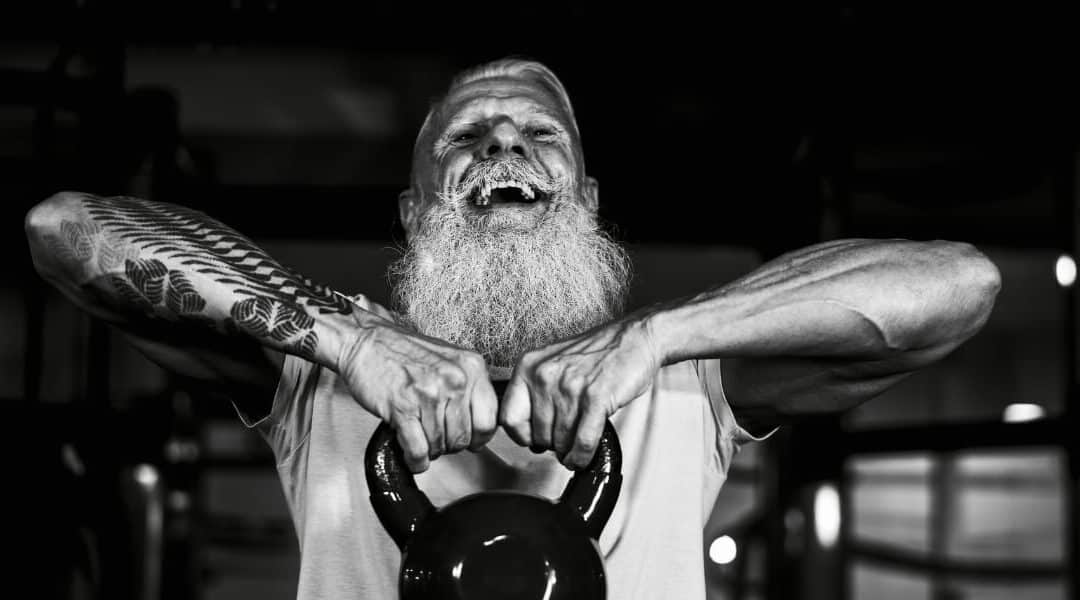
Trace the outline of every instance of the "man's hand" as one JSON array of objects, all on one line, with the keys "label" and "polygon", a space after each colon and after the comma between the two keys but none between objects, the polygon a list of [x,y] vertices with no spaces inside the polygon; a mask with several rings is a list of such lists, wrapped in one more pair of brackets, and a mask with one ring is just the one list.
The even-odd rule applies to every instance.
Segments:
[{"label": "man's hand", "polygon": [[338,371],[352,394],[362,406],[391,425],[403,450],[406,462],[412,473],[426,471],[431,459],[468,448],[475,450],[485,445],[495,432],[498,401],[487,373],[484,359],[477,353],[454,346],[446,342],[420,335],[386,319],[371,316],[369,312],[360,324],[355,338],[343,346]]},{"label": "man's hand", "polygon": [[527,445],[537,452],[554,449],[565,466],[575,469],[585,468],[592,459],[607,419],[620,408],[646,391],[661,365],[661,358],[652,338],[647,320],[628,318],[595,329],[580,335],[525,354],[515,368],[503,399],[499,414],[500,423],[518,444]]}]

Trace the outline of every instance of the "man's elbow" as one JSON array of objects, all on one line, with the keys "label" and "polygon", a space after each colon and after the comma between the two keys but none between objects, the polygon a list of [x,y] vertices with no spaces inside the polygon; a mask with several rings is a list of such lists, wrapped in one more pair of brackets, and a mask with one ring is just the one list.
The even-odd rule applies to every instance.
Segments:
[{"label": "man's elbow", "polygon": [[35,205],[27,212],[24,218],[24,229],[28,238],[32,243],[43,235],[58,227],[59,222],[72,213],[83,195],[76,192],[66,191],[56,193]]},{"label": "man's elbow", "polygon": [[966,274],[967,284],[973,292],[986,301],[992,303],[1002,286],[1000,271],[994,262],[972,245],[967,243],[960,243],[960,251],[963,258],[963,268]]},{"label": "man's elbow", "polygon": [[985,324],[991,313],[1002,284],[1000,271],[995,263],[973,245],[965,242],[948,242],[950,252],[954,253],[956,297],[959,305],[967,308],[967,315],[970,320],[970,334],[974,334]]},{"label": "man's elbow", "polygon": [[47,229],[53,212],[52,206],[55,196],[53,196],[33,206],[26,214],[24,218],[24,230],[27,238],[32,246],[39,240]]},{"label": "man's elbow", "polygon": [[64,191],[55,194],[33,206],[24,216],[24,229],[33,263],[39,274],[47,278],[56,270],[60,257],[56,255],[55,243],[50,244],[50,240],[54,240],[60,235],[61,225],[65,220],[74,220],[73,216],[78,210],[81,193]]}]

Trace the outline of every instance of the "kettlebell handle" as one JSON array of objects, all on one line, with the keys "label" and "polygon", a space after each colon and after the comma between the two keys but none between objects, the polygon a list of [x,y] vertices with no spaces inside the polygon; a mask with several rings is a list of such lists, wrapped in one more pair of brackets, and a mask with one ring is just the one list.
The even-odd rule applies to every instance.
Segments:
[{"label": "kettlebell handle", "polygon": [[373,508],[384,528],[402,551],[412,534],[434,508],[427,496],[419,489],[411,472],[407,469],[402,450],[392,430],[387,423],[381,422],[373,433],[365,452],[365,474]]},{"label": "kettlebell handle", "polygon": [[[417,485],[413,476],[406,466],[403,453],[390,426],[384,422],[378,425],[367,446],[365,457],[365,473],[373,508],[383,526],[400,549],[404,549],[412,535],[427,516],[436,510],[429,499]],[[590,537],[597,541],[615,506],[621,487],[621,448],[613,425],[608,420],[591,463],[583,470],[575,472],[559,499],[559,503],[568,506],[583,519]]]}]

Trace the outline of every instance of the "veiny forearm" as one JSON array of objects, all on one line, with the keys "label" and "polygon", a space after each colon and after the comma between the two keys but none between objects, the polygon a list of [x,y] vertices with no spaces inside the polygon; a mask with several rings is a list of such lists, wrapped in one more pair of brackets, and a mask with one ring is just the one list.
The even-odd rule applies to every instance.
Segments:
[{"label": "veiny forearm", "polygon": [[690,358],[776,356],[828,356],[881,359],[900,352],[961,342],[983,326],[1001,282],[996,266],[970,245],[945,241],[917,242],[902,240],[841,240],[812,246],[777,258],[737,281],[701,294],[652,309],[648,322],[665,364]]},{"label": "veiny forearm", "polygon": [[347,300],[283,267],[247,238],[205,214],[180,206],[123,197],[105,198],[84,194],[60,193],[37,206],[27,215],[26,229],[34,262],[42,276],[91,313],[116,323],[128,324],[149,318],[158,323],[208,327],[230,335],[249,336],[267,347],[301,356],[334,367],[345,330],[355,325],[353,306]]}]

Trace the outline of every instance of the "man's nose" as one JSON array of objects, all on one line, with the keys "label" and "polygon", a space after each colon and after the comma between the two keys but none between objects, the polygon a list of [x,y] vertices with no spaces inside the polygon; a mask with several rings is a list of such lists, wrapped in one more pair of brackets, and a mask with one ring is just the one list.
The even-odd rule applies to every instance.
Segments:
[{"label": "man's nose", "polygon": [[485,158],[504,157],[527,157],[527,148],[524,137],[513,123],[502,121],[491,128],[483,150]]}]

